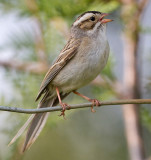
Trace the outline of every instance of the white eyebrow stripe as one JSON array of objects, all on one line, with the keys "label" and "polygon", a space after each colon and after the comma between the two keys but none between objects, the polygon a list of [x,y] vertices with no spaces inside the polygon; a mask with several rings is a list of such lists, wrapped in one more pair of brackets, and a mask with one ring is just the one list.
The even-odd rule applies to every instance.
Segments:
[{"label": "white eyebrow stripe", "polygon": [[79,24],[83,21],[89,18],[95,14],[92,13],[87,13],[81,17],[79,18],[81,19],[76,20],[73,25],[75,26]]}]

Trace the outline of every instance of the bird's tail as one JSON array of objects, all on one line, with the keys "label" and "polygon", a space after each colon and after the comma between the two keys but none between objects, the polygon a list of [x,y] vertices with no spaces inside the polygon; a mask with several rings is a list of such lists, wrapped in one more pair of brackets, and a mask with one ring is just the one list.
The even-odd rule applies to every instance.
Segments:
[{"label": "bird's tail", "polygon": [[[20,129],[14,137],[9,144],[10,145],[16,141],[16,138],[17,140],[28,126],[30,124],[29,129],[28,129],[25,141],[23,148],[23,152],[27,149],[32,145],[39,135],[44,126],[49,114],[49,112],[44,112],[46,113],[40,113],[32,114],[26,122]],[[51,107],[58,104],[58,100],[57,97],[55,97],[48,99],[47,100],[47,96],[45,96],[46,98],[43,98],[39,104],[38,108],[49,107]],[[31,122],[31,124],[29,123]]]},{"label": "bird's tail", "polygon": [[[28,130],[27,133],[23,148],[23,152],[29,148],[35,141],[39,135],[43,128],[45,124],[49,114],[49,112],[44,112],[46,113],[39,113],[35,114],[30,125]],[[54,102],[57,97],[54,97],[54,98],[43,101],[39,104],[39,108],[48,107],[52,107],[54,104]]]},{"label": "bird's tail", "polygon": [[[44,112],[46,113],[38,113],[31,115],[24,125],[21,128],[14,137],[9,144],[10,145],[15,142],[17,138],[19,138],[24,131],[26,129],[30,122],[31,122],[31,123],[27,132],[25,142],[23,148],[23,152],[29,148],[35,141],[39,135],[43,128],[45,124],[49,114],[49,112]],[[54,98],[49,98],[49,96],[45,95],[44,97],[39,104],[38,108],[49,107],[56,106],[58,103],[59,102],[57,96],[52,97]],[[62,99],[63,99],[70,93],[64,94],[60,93],[61,100]]]}]

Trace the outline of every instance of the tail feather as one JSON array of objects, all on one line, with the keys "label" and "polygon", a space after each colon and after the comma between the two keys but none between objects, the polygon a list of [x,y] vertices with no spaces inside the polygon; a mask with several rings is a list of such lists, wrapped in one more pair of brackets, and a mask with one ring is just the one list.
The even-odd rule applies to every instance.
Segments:
[{"label": "tail feather", "polygon": [[[9,144],[9,145],[15,142],[17,138],[19,138],[24,131],[26,129],[30,122],[31,122],[31,123],[27,132],[26,138],[25,141],[23,148],[23,152],[29,148],[35,141],[39,135],[43,128],[45,124],[49,114],[49,112],[45,113],[42,113],[32,114],[26,122],[17,133],[14,138],[13,138]],[[39,104],[38,108],[49,107],[50,107],[54,106],[58,104],[58,100],[57,96],[52,97],[54,98],[49,98],[49,94],[46,95],[48,96],[43,96],[46,98],[43,98]],[[64,94],[60,93],[61,99],[63,100],[69,93]]]},{"label": "tail feather", "polygon": [[45,114],[37,115],[36,114],[35,120],[34,118],[29,129],[27,133],[26,139],[23,147],[23,152],[29,148],[30,148],[30,147],[35,141],[39,135],[45,124],[48,117],[49,113],[43,113]]},{"label": "tail feather", "polygon": [[15,142],[23,133],[28,126],[29,124],[32,120],[34,116],[34,114],[32,114],[25,123],[19,130],[15,136],[13,138],[8,145],[9,146]]},{"label": "tail feather", "polygon": [[[35,114],[35,115],[31,123],[27,133],[25,142],[23,148],[23,152],[29,148],[35,141],[39,135],[45,124],[48,117],[49,113],[39,113]],[[55,99],[57,98],[55,96],[55,98],[47,100],[43,102],[41,102],[39,107],[41,108],[42,107],[52,107],[53,104]]]}]

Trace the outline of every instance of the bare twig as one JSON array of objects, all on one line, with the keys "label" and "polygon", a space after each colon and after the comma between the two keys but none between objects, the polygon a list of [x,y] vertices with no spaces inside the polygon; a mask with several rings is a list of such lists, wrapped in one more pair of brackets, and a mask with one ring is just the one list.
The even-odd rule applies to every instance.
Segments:
[{"label": "bare twig", "polygon": [[102,76],[98,75],[100,76],[98,76],[90,83],[93,85],[98,87],[102,87],[102,86],[107,88],[107,89],[109,88],[116,96],[116,97],[120,99],[121,98],[125,96],[123,91],[123,87],[122,83],[116,80],[116,79],[111,81],[108,77]]},{"label": "bare twig", "polygon": [[[62,110],[62,107],[61,106],[49,107],[45,108],[31,109],[26,109],[14,107],[0,106],[0,110],[3,111],[15,112],[20,113],[32,114],[37,113],[49,112],[60,111]],[[101,105],[99,107],[107,105],[115,105],[132,104],[151,104],[151,99],[127,99],[125,100],[109,101],[107,101],[101,102]],[[71,105],[72,106],[65,108],[68,110],[73,109],[84,108],[91,107],[92,105],[92,103],[83,103],[85,104],[81,104]]]},{"label": "bare twig", "polygon": [[45,63],[37,62],[23,62],[15,60],[9,60],[5,61],[7,60],[3,61],[5,60],[0,60],[0,66],[11,69],[19,70],[20,71],[24,71],[36,74],[40,74],[44,73],[48,70],[49,66],[44,64]]}]

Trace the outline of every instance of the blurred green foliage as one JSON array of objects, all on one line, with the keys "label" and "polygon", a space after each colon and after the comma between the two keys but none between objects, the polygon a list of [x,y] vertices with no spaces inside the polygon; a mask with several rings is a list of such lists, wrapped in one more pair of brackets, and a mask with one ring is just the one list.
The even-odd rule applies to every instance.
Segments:
[{"label": "blurred green foliage", "polygon": [[51,18],[58,16],[64,17],[65,18],[69,18],[71,19],[76,15],[83,12],[90,10],[99,10],[103,12],[110,12],[114,10],[119,6],[119,2],[114,0],[69,0],[63,0],[65,1],[58,0],[52,1],[54,0],[21,0],[23,1],[17,0],[10,1],[8,0],[1,0],[1,7],[2,11],[6,11],[8,13],[14,11],[19,11],[18,14],[18,15],[22,17],[23,15],[28,16],[38,16],[44,19]]},{"label": "blurred green foliage", "polygon": [[151,114],[150,110],[144,107],[141,109],[141,113],[142,117],[141,116],[142,120],[142,121],[146,128],[151,132]]}]

